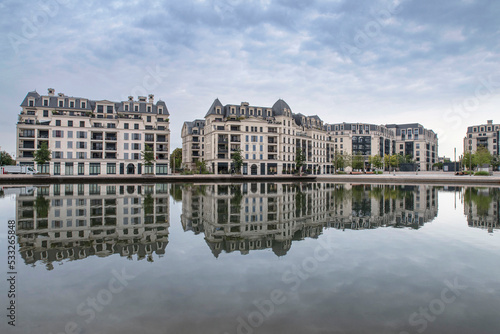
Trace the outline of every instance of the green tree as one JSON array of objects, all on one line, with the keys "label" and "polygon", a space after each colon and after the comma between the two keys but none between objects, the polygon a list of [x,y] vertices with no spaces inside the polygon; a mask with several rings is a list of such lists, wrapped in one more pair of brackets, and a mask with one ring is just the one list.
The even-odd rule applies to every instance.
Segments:
[{"label": "green tree", "polygon": [[295,161],[296,169],[300,172],[301,169],[305,162],[305,155],[302,150],[301,148],[298,148],[296,152],[296,157]]},{"label": "green tree", "polygon": [[391,162],[391,156],[389,154],[385,154],[384,157],[384,167],[389,170],[390,170]]},{"label": "green tree", "polygon": [[359,151],[352,157],[352,168],[360,170],[360,169],[364,169],[364,158]]},{"label": "green tree", "polygon": [[51,160],[51,151],[49,150],[46,142],[42,142],[42,143],[38,149],[34,152],[34,156],[33,160],[36,162],[38,166],[43,165]]},{"label": "green tree", "polygon": [[463,156],[462,161],[463,166],[469,170],[473,170],[475,168],[476,164],[474,157],[474,155],[470,152],[465,152]]},{"label": "green tree", "polygon": [[490,153],[486,147],[480,146],[474,154],[473,157],[473,161],[476,165],[480,166],[485,164],[489,165],[491,163],[492,157],[491,153]]},{"label": "green tree", "polygon": [[180,169],[182,162],[182,149],[180,148],[176,148],[172,153],[170,157],[170,163],[174,172],[178,171]]},{"label": "green tree", "polygon": [[493,155],[492,157],[491,164],[494,169],[498,169],[498,168],[500,164],[500,160],[499,155]]},{"label": "green tree", "polygon": [[340,169],[344,169],[345,165],[344,157],[336,152],[335,151],[334,160],[334,165],[335,171],[339,170]]},{"label": "green tree", "polygon": [[399,165],[400,161],[400,155],[398,154],[394,154],[390,156],[390,166],[393,167],[397,167]]},{"label": "green tree", "polygon": [[374,167],[378,169],[379,169],[383,167],[383,163],[382,158],[380,155],[369,156],[369,163]]},{"label": "green tree", "polygon": [[243,157],[241,153],[241,149],[239,148],[237,148],[235,152],[235,153],[232,154],[232,158],[234,166],[234,168],[237,174],[240,174],[241,172],[241,168],[243,164]]},{"label": "green tree", "polygon": [[145,166],[145,172],[148,173],[153,173],[152,168],[153,170],[153,164],[155,161],[154,151],[150,145],[146,144],[145,147],[144,151],[141,152]]},{"label": "green tree", "polygon": [[0,154],[0,165],[15,165],[16,163],[16,162],[12,157],[10,154],[5,151],[1,151]]},{"label": "green tree", "polygon": [[199,171],[200,174],[204,174],[208,172],[206,161],[200,159],[196,161],[196,170]]}]

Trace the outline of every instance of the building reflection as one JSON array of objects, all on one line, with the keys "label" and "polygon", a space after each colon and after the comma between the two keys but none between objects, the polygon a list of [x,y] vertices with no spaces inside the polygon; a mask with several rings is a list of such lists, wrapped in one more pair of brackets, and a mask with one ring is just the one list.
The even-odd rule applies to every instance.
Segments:
[{"label": "building reflection", "polygon": [[182,211],[181,220],[184,230],[205,235],[205,240],[216,258],[222,251],[229,252],[238,251],[245,255],[252,250],[271,248],[277,256],[285,255],[291,246],[292,241],[318,237],[325,228],[348,229],[357,230],[391,226],[417,229],[437,217],[437,189],[428,185],[410,186],[388,185],[350,185],[327,183],[306,183],[302,184],[286,183],[243,183],[239,184],[209,184],[177,186],[173,191],[178,199],[182,198]]},{"label": "building reflection", "polygon": [[464,212],[467,218],[468,225],[471,227],[486,229],[489,233],[493,233],[494,230],[500,228],[500,215],[499,211],[500,199],[500,188],[491,188],[465,187],[463,190],[462,196],[464,203]]},{"label": "building reflection", "polygon": [[54,184],[45,186],[38,186],[25,189],[16,195],[17,233],[20,253],[26,264],[44,263],[50,271],[53,267],[53,262],[84,259],[91,256],[105,257],[115,253],[133,259],[133,255],[139,260],[146,259],[153,262],[153,254],[162,255],[168,242],[169,214],[169,184],[145,185],[76,184]]}]

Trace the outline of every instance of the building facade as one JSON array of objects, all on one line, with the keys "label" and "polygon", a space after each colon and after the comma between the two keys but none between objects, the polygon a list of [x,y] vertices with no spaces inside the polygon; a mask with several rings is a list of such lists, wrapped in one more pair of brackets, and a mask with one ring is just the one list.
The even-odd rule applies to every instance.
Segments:
[{"label": "building facade", "polygon": [[305,159],[303,169],[313,174],[333,174],[335,170],[335,155],[363,155],[365,162],[365,168],[370,168],[369,157],[375,155],[382,156],[396,154],[410,156],[418,165],[421,171],[432,170],[432,165],[437,162],[437,135],[431,130],[426,129],[420,124],[401,124],[379,125],[363,123],[343,123],[325,124],[317,115],[309,116],[293,113],[287,103],[280,99],[271,107],[250,106],[246,101],[238,105],[224,105],[216,98],[203,119],[185,122],[182,129],[183,151],[183,167],[189,169],[195,169],[197,161],[204,160],[210,171],[217,174],[231,172],[233,168],[233,154],[240,149],[244,160],[242,171],[243,175],[262,175],[289,174],[295,170],[296,154],[300,149]]},{"label": "building facade", "polygon": [[[169,147],[170,143],[169,112],[165,103],[160,100],[154,103],[154,95],[150,94],[148,98],[141,96],[135,101],[131,95],[127,101],[117,102],[65,96],[62,92],[55,96],[54,89],[49,88],[47,96],[34,92],[29,92],[21,104],[22,108],[17,125],[17,160],[19,164],[35,166],[40,172],[57,175],[136,175],[146,173],[167,174],[169,170]],[[34,152],[45,142],[52,153],[51,162],[37,167],[33,160]],[[155,161],[152,167],[144,165],[142,152],[146,150],[146,146],[153,150]]]},{"label": "building facade", "polygon": [[418,166],[419,170],[424,171],[428,171],[432,170],[434,164],[438,162],[438,141],[437,134],[432,130],[424,128],[421,124],[415,123],[408,124],[388,124],[386,128],[394,130],[396,139],[394,152],[405,157],[409,156]]},{"label": "building facade", "polygon": [[498,148],[500,137],[500,124],[493,124],[493,120],[488,120],[486,124],[470,126],[467,129],[466,137],[464,139],[464,153],[472,153],[476,152],[479,147],[483,147],[487,148],[489,152],[493,155],[499,155],[499,148]]},{"label": "building facade", "polygon": [[240,149],[244,161],[242,171],[243,175],[270,175],[291,173],[295,168],[296,155],[299,147],[305,158],[305,169],[314,174],[322,174],[333,173],[331,162],[333,155],[333,147],[322,120],[317,116],[305,116],[301,114],[294,114],[286,102],[280,99],[271,107],[252,106],[245,102],[238,105],[224,105],[216,98],[205,116],[204,122],[200,120],[184,123],[182,132],[183,146],[183,167],[192,169],[201,156],[211,171],[217,174],[230,173],[233,169],[233,155]]}]

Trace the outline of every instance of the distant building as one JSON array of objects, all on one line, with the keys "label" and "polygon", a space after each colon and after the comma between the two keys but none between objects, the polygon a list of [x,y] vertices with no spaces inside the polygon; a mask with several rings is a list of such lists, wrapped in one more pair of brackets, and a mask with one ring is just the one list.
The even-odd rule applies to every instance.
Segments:
[{"label": "distant building", "polygon": [[[167,174],[169,169],[169,147],[170,143],[169,114],[166,104],[162,100],[154,102],[154,95],[150,94],[148,98],[141,96],[136,102],[131,95],[127,101],[115,102],[104,100],[90,100],[86,98],[70,97],[61,93],[54,95],[54,89],[49,88],[48,95],[41,95],[36,92],[29,92],[21,104],[22,108],[17,125],[17,163],[34,166],[41,172],[57,175],[125,175],[135,175],[144,173]],[[36,166],[33,160],[34,152],[45,142],[52,153],[52,161],[44,165]],[[152,169],[146,171],[141,153],[147,145],[152,149],[156,160]]]},{"label": "distant building", "polygon": [[476,152],[479,147],[483,147],[487,148],[489,152],[493,155],[499,155],[499,150],[498,145],[500,138],[500,124],[493,124],[493,120],[488,120],[486,124],[468,126],[466,136],[464,139],[464,153],[472,153]]},{"label": "distant building", "polygon": [[408,124],[388,124],[386,127],[395,131],[396,142],[395,153],[404,156],[408,156],[412,158],[418,166],[421,171],[431,171],[433,164],[438,162],[438,138],[436,133],[432,130],[424,128],[421,124],[415,123]]}]

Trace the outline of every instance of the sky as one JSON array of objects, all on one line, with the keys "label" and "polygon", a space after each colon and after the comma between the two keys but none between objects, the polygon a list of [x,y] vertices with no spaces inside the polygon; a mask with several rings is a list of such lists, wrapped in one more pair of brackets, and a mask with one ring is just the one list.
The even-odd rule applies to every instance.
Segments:
[{"label": "sky", "polygon": [[69,96],[116,101],[149,94],[165,101],[170,112],[171,150],[181,146],[181,129],[184,121],[203,117],[216,97],[224,104],[238,104],[244,101],[257,106],[271,106],[280,98],[284,99],[295,113],[320,116],[326,123],[357,122],[380,124],[417,122],[435,131],[439,139],[439,155],[453,158],[455,148],[460,156],[467,126],[486,123],[489,119],[499,124],[500,86],[500,1],[474,0],[413,1],[409,0],[276,0],[91,1],[58,0],[18,1],[0,0],[0,7],[0,98],[1,104],[0,145],[2,150],[15,154],[16,124],[21,102],[30,90],[45,94],[50,87]]}]

